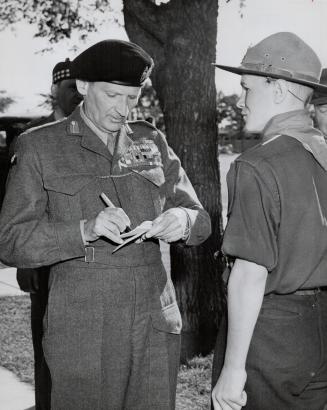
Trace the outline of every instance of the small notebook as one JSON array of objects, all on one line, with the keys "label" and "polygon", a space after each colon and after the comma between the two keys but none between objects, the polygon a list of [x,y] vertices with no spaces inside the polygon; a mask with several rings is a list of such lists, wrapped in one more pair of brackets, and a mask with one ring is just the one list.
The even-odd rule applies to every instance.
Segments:
[{"label": "small notebook", "polygon": [[127,239],[124,242],[115,248],[112,253],[113,253],[117,251],[124,246],[131,242],[135,241],[150,230],[152,226],[152,221],[145,221],[132,230],[128,232],[122,234],[119,236],[123,239]]}]

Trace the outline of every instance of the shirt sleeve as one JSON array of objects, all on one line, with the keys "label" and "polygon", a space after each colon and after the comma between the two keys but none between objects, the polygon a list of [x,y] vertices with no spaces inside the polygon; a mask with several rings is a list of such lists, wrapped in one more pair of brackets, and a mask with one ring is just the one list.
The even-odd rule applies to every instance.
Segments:
[{"label": "shirt sleeve", "polygon": [[223,239],[223,243],[222,250],[226,255],[256,263],[266,267],[269,273],[276,267],[278,260],[278,251],[277,240],[279,221],[279,203],[272,177],[268,177],[264,170],[258,170],[250,164],[239,162],[238,161],[232,165],[227,177],[229,201],[228,210],[228,220]]}]

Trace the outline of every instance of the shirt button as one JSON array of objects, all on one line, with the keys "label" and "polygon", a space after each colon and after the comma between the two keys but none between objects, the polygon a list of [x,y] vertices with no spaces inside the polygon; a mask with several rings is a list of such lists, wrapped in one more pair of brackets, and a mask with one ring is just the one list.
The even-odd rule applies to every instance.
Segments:
[{"label": "shirt button", "polygon": [[316,373],[315,372],[311,372],[310,375],[312,377],[314,377]]}]

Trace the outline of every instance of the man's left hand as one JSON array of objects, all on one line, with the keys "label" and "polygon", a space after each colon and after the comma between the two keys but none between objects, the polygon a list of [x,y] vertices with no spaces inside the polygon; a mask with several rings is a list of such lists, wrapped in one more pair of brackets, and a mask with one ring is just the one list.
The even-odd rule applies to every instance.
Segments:
[{"label": "man's left hand", "polygon": [[228,368],[224,366],[221,373],[219,378],[212,392],[212,399],[214,407],[214,410],[239,410],[246,405],[247,397],[244,388],[247,376],[245,369],[234,369]]},{"label": "man's left hand", "polygon": [[187,214],[185,210],[180,208],[172,208],[166,211],[153,221],[152,228],[145,234],[145,238],[149,238],[153,237],[159,239],[168,243],[177,241],[183,238],[188,223],[188,219]]}]

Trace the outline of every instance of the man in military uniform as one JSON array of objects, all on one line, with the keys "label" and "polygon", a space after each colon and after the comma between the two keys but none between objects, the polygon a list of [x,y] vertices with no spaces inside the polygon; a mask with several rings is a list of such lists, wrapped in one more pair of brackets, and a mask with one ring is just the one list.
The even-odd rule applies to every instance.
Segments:
[{"label": "man in military uniform", "polygon": [[309,46],[293,33],[282,32],[269,36],[247,51],[240,67],[217,66],[222,69],[242,75],[241,81],[242,93],[238,105],[244,115],[247,132],[262,132],[263,142],[242,154],[232,165],[227,177],[229,197],[228,220],[222,246],[224,253],[234,261],[228,280],[228,331],[222,328],[216,344],[213,375],[213,403],[215,410],[244,408],[254,410],[322,410],[327,402],[327,332],[327,189],[327,146],[321,133],[313,127],[307,105],[314,90],[326,90],[325,86],[319,84],[321,65],[319,58]]},{"label": "man in military uniform", "polygon": [[[43,318],[45,313],[48,300],[48,289],[49,267],[44,267],[36,269],[17,269],[17,280],[20,287],[23,291],[30,293],[31,303],[31,325],[34,355],[35,400],[35,410],[45,410],[50,409],[51,380],[49,370],[44,357],[42,345],[43,329]],[[58,62],[52,70],[52,81],[51,92],[53,100],[53,112],[48,116],[31,122],[27,124],[26,129],[43,125],[63,118],[71,114],[76,107],[81,101],[81,96],[78,92],[76,86],[76,82],[71,76],[70,67],[71,61],[67,59],[63,62]],[[14,154],[14,147],[17,141],[16,137],[10,150]]]},{"label": "man in military uniform", "polygon": [[[133,43],[108,39],[87,49],[72,61],[72,74],[77,80],[78,91],[83,95],[84,102],[65,120],[33,130],[20,138],[16,150],[16,161],[12,168],[0,221],[0,259],[8,264],[24,268],[51,265],[49,284],[50,289],[48,307],[44,322],[45,329],[43,345],[52,380],[51,408],[55,410],[138,409],[173,409],[179,360],[181,321],[172,283],[162,264],[158,239],[168,242],[183,241],[188,245],[198,245],[210,235],[210,219],[202,207],[179,161],[160,131],[145,121],[127,123],[128,112],[136,105],[143,83],[149,77],[153,64],[151,57],[141,48]],[[144,221],[152,221],[152,226],[140,241],[132,242],[113,253],[115,247],[123,242],[120,236],[129,226],[132,230]],[[101,198],[103,192],[108,199],[105,205]]]},{"label": "man in military uniform", "polygon": [[[317,126],[325,136],[325,139],[327,139],[327,92],[316,91],[313,95],[311,102],[314,106],[315,110],[315,117],[317,124]],[[327,68],[323,68],[321,76],[320,83],[327,86]]]}]

